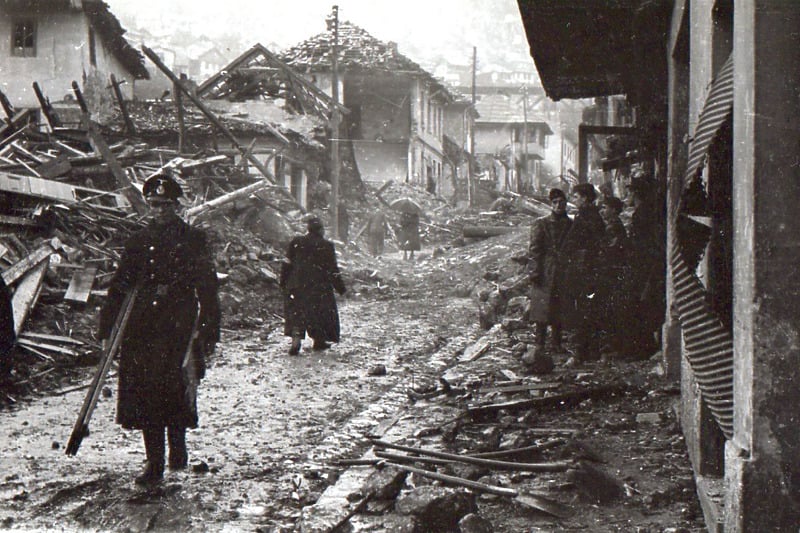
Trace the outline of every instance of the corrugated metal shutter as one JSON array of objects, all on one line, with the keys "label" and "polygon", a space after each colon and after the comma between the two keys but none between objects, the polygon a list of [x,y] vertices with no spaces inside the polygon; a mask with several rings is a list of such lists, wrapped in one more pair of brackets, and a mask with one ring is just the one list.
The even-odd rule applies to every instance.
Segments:
[{"label": "corrugated metal shutter", "polygon": [[[707,293],[704,286],[686,262],[681,245],[676,236],[670,244],[670,256],[675,294],[675,303],[684,337],[684,353],[692,369],[703,399],[714,419],[727,439],[733,438],[733,344],[732,333],[715,314],[708,304]],[[731,54],[714,79],[689,148],[687,168],[683,183],[685,189],[704,164],[709,147],[721,126],[731,116],[733,103],[733,58]]]},{"label": "corrugated metal shutter", "polygon": [[710,145],[720,127],[732,112],[733,102],[733,57],[731,54],[714,79],[704,106],[701,112],[696,130],[690,144],[687,167],[684,184],[687,184],[694,175],[703,165]]}]

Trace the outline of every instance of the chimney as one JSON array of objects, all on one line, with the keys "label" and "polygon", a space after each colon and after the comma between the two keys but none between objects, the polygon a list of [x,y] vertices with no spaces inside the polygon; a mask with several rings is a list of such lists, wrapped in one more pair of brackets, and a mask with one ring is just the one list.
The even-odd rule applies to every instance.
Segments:
[{"label": "chimney", "polygon": [[398,50],[398,43],[393,41],[389,41],[388,43],[388,47],[395,56],[399,53]]}]

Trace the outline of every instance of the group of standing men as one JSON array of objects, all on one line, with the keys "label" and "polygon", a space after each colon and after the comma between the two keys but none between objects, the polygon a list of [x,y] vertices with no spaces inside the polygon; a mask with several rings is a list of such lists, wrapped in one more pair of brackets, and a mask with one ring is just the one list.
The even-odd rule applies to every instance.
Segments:
[{"label": "group of standing men", "polygon": [[567,195],[560,189],[554,188],[548,193],[552,213],[537,220],[531,230],[528,258],[529,277],[531,285],[529,319],[535,326],[536,354],[544,354],[547,328],[551,329],[551,346],[554,353],[566,353],[562,343],[563,328],[573,329],[575,336],[575,359],[578,363],[600,359],[601,350],[627,355],[650,356],[657,346],[657,334],[663,315],[663,249],[658,228],[657,211],[652,201],[652,187],[639,181],[630,187],[634,205],[630,231],[626,230],[619,216],[623,208],[622,200],[612,196],[603,198],[601,206],[596,206],[597,194],[592,184],[584,183],[574,186],[572,193],[577,211],[572,219],[567,213]]}]

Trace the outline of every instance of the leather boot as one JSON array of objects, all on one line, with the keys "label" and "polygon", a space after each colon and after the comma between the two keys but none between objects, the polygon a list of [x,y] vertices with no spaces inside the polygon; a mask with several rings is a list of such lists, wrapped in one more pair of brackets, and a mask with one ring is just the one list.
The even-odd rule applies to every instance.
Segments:
[{"label": "leather boot", "polygon": [[168,437],[169,449],[168,465],[170,470],[178,470],[185,469],[188,465],[188,454],[185,437],[186,435],[186,429],[182,427],[170,426],[167,433]]},{"label": "leather boot", "polygon": [[302,338],[296,335],[292,337],[292,341],[291,346],[289,350],[289,355],[298,355],[300,351],[301,347]]},{"label": "leather boot", "polygon": [[325,350],[331,347],[330,343],[327,342],[323,340],[318,339],[314,339],[312,349],[316,351],[320,351]]},{"label": "leather boot", "polygon": [[155,427],[142,430],[147,459],[143,472],[135,480],[136,484],[143,485],[151,485],[160,482],[163,478],[165,462],[165,452],[164,431],[164,427]]}]

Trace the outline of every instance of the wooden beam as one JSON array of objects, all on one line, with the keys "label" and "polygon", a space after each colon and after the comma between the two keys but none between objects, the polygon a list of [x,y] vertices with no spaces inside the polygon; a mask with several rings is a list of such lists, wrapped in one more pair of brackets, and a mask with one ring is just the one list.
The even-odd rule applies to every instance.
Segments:
[{"label": "wooden beam", "polygon": [[[224,125],[205,105],[202,101],[195,96],[185,87],[178,82],[180,81],[174,74],[160,59],[155,52],[143,44],[142,49],[145,55],[154,62],[159,69],[175,84],[184,92],[200,110],[232,143],[243,155],[246,151],[236,138]],[[269,171],[256,157],[251,154],[248,159],[262,174],[269,182],[275,183],[275,178]],[[287,145],[291,143],[288,139],[270,125],[265,123],[270,132]]]},{"label": "wooden beam", "polygon": [[23,324],[37,301],[41,290],[41,286],[49,264],[49,259],[43,261],[26,273],[15,289],[12,299],[12,303],[14,323],[14,329],[17,336],[21,332]]},{"label": "wooden beam", "polygon": [[125,130],[132,135],[136,135],[136,129],[130,117],[121,91],[120,86],[125,81],[119,82],[117,81],[113,72],[110,76],[111,84],[125,124]]},{"label": "wooden beam", "polygon": [[146,213],[148,208],[144,199],[139,191],[132,184],[132,183],[113,153],[96,125],[90,118],[88,113],[83,113],[81,119],[82,126],[86,131],[93,149],[99,153],[108,166],[117,187],[128,200],[137,214],[142,214]]},{"label": "wooden beam", "polygon": [[86,303],[89,298],[98,268],[95,266],[87,266],[81,270],[75,271],[72,277],[66,293],[64,297],[65,300]]},{"label": "wooden beam", "polygon": [[52,240],[44,244],[28,255],[7,269],[2,274],[2,278],[5,284],[9,286],[25,275],[29,271],[50,257],[57,249],[61,247],[61,243],[57,238],[53,238]]},{"label": "wooden beam", "polygon": [[35,93],[40,105],[40,107],[50,127],[51,131],[55,131],[55,129],[63,126],[60,119],[53,109],[48,99],[43,94],[37,82],[34,81],[32,85]]}]

